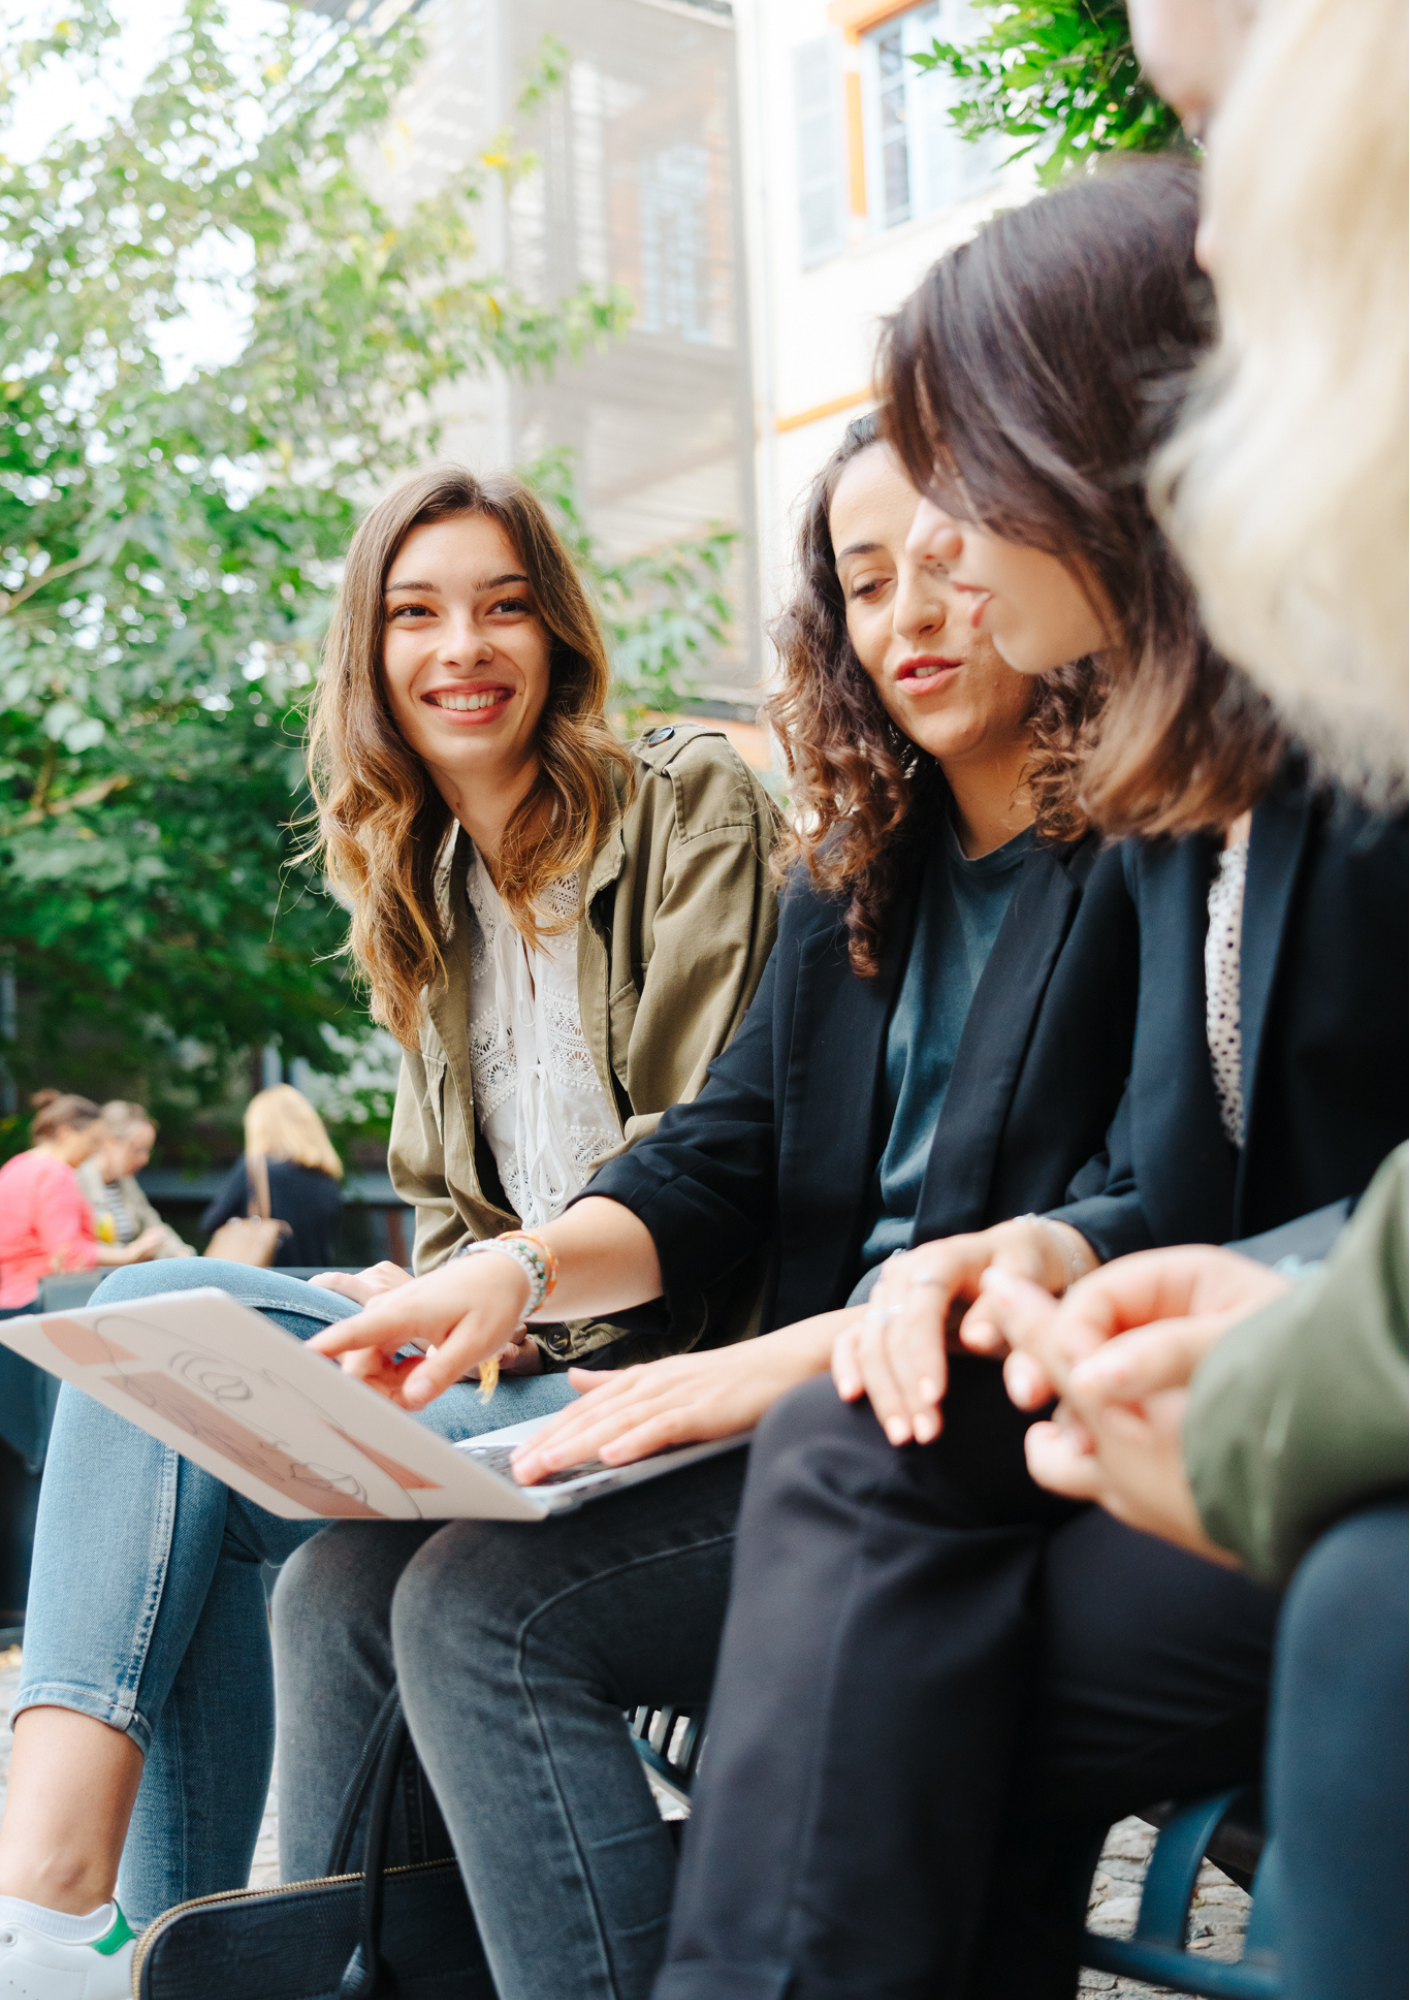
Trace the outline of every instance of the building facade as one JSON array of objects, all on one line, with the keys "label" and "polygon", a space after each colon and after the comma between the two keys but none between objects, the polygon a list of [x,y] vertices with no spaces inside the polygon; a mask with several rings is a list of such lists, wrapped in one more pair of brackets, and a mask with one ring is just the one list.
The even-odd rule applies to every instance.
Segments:
[{"label": "building facade", "polygon": [[[622,287],[634,307],[627,333],[531,382],[497,376],[457,384],[440,407],[445,453],[479,467],[528,465],[548,451],[569,450],[592,531],[612,557],[626,557],[723,524],[738,531],[736,642],[710,671],[737,698],[760,674],[753,461],[754,418],[742,236],[735,28],[727,0],[412,0],[428,57],[386,140],[388,193],[422,198],[485,151],[507,127],[536,160],[506,195],[494,186],[481,214],[483,259],[530,299],[548,306],[582,284]],[[566,79],[527,117],[516,105],[525,80],[554,45],[566,52]],[[407,0],[310,0],[319,9],[376,28]]]},{"label": "building facade", "polygon": [[909,58],[940,39],[960,44],[973,36],[979,17],[967,0],[735,0],[740,70],[740,114],[756,421],[755,477],[762,603],[767,616],[786,587],[798,500],[852,418],[872,405],[873,358],[882,317],[901,302],[942,250],[966,237],[994,208],[1025,198],[1033,183],[1026,168],[1002,166],[1002,148],[961,139],[947,115],[958,94],[949,75],[922,72]]},{"label": "building facade", "polygon": [[[525,465],[554,448],[572,451],[591,529],[613,555],[628,556],[721,523],[739,530],[736,641],[701,692],[742,706],[769,668],[764,631],[786,588],[798,500],[853,416],[870,406],[878,327],[944,249],[965,236],[994,209],[1032,191],[1026,168],[1003,168],[994,145],[962,141],[948,118],[956,85],[910,61],[938,38],[963,43],[979,22],[970,0],[413,0],[429,56],[387,142],[391,187],[423,197],[512,125],[538,164],[484,208],[484,258],[531,298],[547,304],[583,282],[624,287],[635,308],[627,335],[531,383],[492,377],[458,385],[441,410],[447,452],[477,466]],[[514,101],[550,38],[568,52],[566,81],[525,121]],[[409,0],[310,0],[311,5],[377,26]]]}]

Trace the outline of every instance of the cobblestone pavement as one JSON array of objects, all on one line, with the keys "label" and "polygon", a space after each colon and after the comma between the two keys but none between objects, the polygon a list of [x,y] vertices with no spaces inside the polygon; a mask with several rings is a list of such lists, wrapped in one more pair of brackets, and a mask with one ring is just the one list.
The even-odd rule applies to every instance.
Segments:
[{"label": "cobblestone pavement", "polygon": [[[1093,1929],[1111,1935],[1129,1935],[1134,1926],[1144,1870],[1155,1838],[1154,1830],[1134,1817],[1117,1824],[1110,1833],[1094,1878],[1089,1919]],[[1212,1864],[1206,1864],[1200,1877],[1192,1915],[1191,1947],[1220,1960],[1234,1960],[1240,1954],[1249,1898]],[[277,1772],[266,1807],[250,1879],[255,1886],[277,1883]],[[1165,1990],[1088,1970],[1081,1975],[1081,1995],[1102,1994],[1106,2000],[1175,2000]],[[0,1653],[0,1717],[7,1715],[19,1678],[19,1648]],[[0,1722],[0,1801],[7,1781],[11,1739],[9,1729]]]}]

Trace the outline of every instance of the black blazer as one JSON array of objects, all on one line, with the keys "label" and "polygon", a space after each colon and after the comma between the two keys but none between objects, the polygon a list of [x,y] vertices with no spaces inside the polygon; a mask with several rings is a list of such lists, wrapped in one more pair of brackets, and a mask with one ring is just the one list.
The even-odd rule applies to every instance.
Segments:
[{"label": "black blazer", "polygon": [[1383,1158],[1407,1136],[1407,832],[1404,814],[1390,819],[1309,788],[1288,771],[1253,815],[1241,944],[1241,1021],[1245,1143],[1241,1152],[1223,1134],[1207,1045],[1203,951],[1216,844],[1206,839],[1124,845],[1123,868],[1140,921],[1140,998],[1129,1088],[1109,1136],[1105,1186],[1055,1212],[1083,1231],[1104,1259],[1155,1245],[1226,1242],[1251,1237],[1363,1191]]},{"label": "black blazer", "polygon": [[[842,1305],[856,1281],[868,1184],[886,1138],[880,1113],[887,1025],[910,943],[922,871],[912,866],[906,891],[892,915],[879,974],[863,981],[849,970],[841,905],[796,877],[783,898],[777,944],[745,1021],[694,1101],[668,1110],[656,1130],[599,1171],[585,1192],[619,1201],[646,1222],[660,1254],[667,1303],[677,1330],[699,1322],[702,1298],[746,1258],[769,1252],[761,1322],[766,1330]],[[1134,917],[1117,850],[1101,856],[1092,839],[1031,853],[972,1001],[924,1179],[913,1240],[928,1240],[1059,1203],[1078,1171],[1101,1150],[1127,1076],[1135,1013],[1137,952]]]},{"label": "black blazer", "polygon": [[[342,1206],[340,1183],[326,1172],[274,1157],[267,1161],[272,1217],[288,1223],[292,1232],[282,1238],[275,1257],[275,1266],[330,1266],[337,1261],[337,1242]],[[243,1153],[228,1175],[220,1191],[201,1217],[200,1227],[210,1235],[229,1218],[245,1216],[254,1197]]]}]

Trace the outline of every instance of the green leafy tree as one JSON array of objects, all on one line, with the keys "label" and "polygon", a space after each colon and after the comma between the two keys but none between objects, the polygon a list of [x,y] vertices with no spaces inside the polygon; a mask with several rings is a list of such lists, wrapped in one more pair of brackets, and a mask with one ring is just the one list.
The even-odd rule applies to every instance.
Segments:
[{"label": "green leafy tree", "polygon": [[983,7],[984,24],[973,39],[958,45],[937,40],[930,53],[913,58],[922,70],[947,69],[964,87],[963,97],[950,115],[961,133],[971,140],[994,134],[1010,141],[1009,159],[1031,155],[1045,185],[1101,153],[1115,149],[1154,151],[1182,143],[1178,119],[1143,77],[1133,50],[1124,0],[1005,0],[1005,5]]},{"label": "green leafy tree", "polygon": [[721,528],[616,562],[605,553],[587,528],[570,453],[559,450],[543,454],[525,473],[550,508],[580,570],[594,588],[614,661],[614,701],[629,731],[650,713],[675,711],[698,690],[698,671],[729,637],[732,615],[728,592],[730,567],[740,539],[736,530]]},{"label": "green leafy tree", "polygon": [[[257,46],[230,0],[189,0],[175,38],[133,102],[92,137],[62,132],[32,164],[0,155],[0,954],[20,983],[19,1040],[8,1053],[14,1076],[100,1090],[143,1088],[168,1119],[219,1093],[244,1053],[272,1039],[325,1070],[343,1065],[367,1029],[338,950],[346,922],[289,832],[303,804],[302,715],[337,564],[361,505],[391,471],[434,452],[433,398],[446,385],[493,362],[518,374],[551,365],[625,324],[626,298],[582,286],[548,307],[521,299],[478,260],[474,213],[493,177],[522,169],[509,133],[434,198],[394,212],[373,184],[378,139],[420,53],[409,21],[376,40],[292,8]],[[724,627],[724,535],[640,565],[595,565],[628,687],[658,696]],[[41,64],[61,64],[80,86],[108,47],[114,26],[101,0],[83,0],[46,40],[0,42],[0,150],[16,93]],[[233,294],[247,321],[234,357],[173,369],[170,350],[204,275]],[[555,491],[586,564],[593,556],[561,467]],[[523,100],[557,87],[566,58],[554,43]]]}]

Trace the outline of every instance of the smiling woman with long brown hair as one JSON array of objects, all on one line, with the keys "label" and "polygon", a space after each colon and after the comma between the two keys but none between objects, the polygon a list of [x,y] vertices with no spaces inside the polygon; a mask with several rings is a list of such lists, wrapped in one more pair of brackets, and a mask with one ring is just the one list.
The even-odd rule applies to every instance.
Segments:
[{"label": "smiling woman with long brown hair", "polygon": [[[536,1269],[535,1231],[583,1186],[596,1163],[650,1130],[667,1107],[692,1094],[742,1018],[768,957],[776,925],[769,862],[776,815],[767,794],[718,730],[667,724],[627,749],[608,722],[609,665],[599,622],[563,544],[529,488],[447,467],[413,477],[372,509],[351,546],[315,705],[311,759],[327,870],[352,908],[351,948],[374,1008],[405,1050],[388,1164],[398,1191],[416,1212],[415,1268],[421,1273],[497,1238],[487,1264]],[[279,1564],[322,1523],[276,1520],[123,1420],[67,1388],[61,1395],[42,1496],[0,1870],[7,1948],[34,1993],[126,1994],[130,1944],[112,1899],[121,1859],[122,1901],[136,1924],[190,1896],[244,1885],[267,1792],[274,1721],[262,1563]],[[762,1274],[758,1259],[739,1265],[685,1324],[666,1309],[507,1332],[504,1381],[488,1403],[466,1381],[438,1400],[424,1420],[452,1439],[554,1410],[573,1397],[561,1358],[601,1365],[746,1332]],[[282,1274],[205,1259],[97,1294],[100,1301],[217,1284],[304,1339],[411,1276],[391,1266],[306,1284]]]}]

